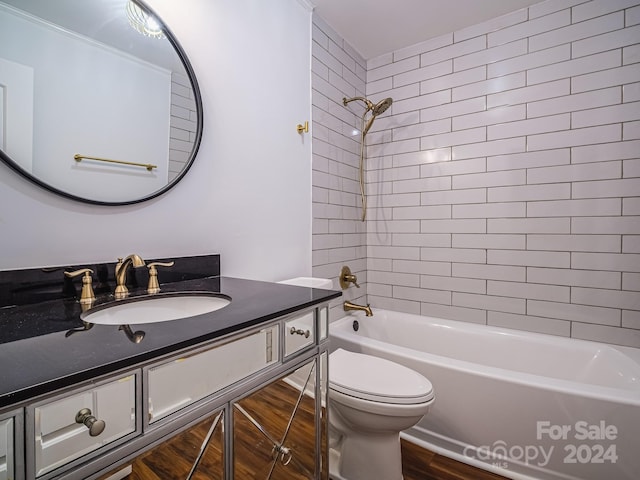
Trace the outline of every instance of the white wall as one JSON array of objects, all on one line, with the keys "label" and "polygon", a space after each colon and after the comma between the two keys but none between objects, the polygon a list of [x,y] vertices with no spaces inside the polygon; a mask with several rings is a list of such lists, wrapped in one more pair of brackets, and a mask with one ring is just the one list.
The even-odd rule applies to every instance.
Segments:
[{"label": "white wall", "polygon": [[181,182],[167,194],[145,203],[121,207],[99,207],[73,202],[53,195],[29,183],[2,164],[0,170],[0,270],[99,261],[112,261],[133,251],[149,258],[211,253],[221,253],[223,275],[272,280],[311,273],[310,157],[310,138],[296,134],[295,125],[310,118],[309,69],[310,12],[296,0],[265,2],[257,0],[183,0],[154,0],[148,2],[172,29],[192,62],[202,91],[204,107],[204,134],[196,162]]},{"label": "white wall", "polygon": [[[394,97],[392,109],[377,119],[368,137],[370,145],[368,152],[367,299],[376,307],[640,347],[640,56],[640,5],[637,0],[604,1],[550,0],[517,12],[367,61],[367,96],[373,99]],[[314,258],[331,258],[331,250],[340,251],[339,239],[332,239],[329,232],[314,229]],[[338,196],[353,193],[353,185],[324,184],[325,210],[336,209]],[[319,60],[334,72],[348,63],[338,54]],[[345,128],[345,120],[334,123],[334,134]],[[344,81],[337,78],[333,85],[344,91]]]}]

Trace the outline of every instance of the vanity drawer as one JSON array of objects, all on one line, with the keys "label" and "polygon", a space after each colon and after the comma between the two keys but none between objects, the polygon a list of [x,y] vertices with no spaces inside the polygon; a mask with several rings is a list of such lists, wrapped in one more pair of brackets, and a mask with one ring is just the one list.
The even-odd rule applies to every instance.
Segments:
[{"label": "vanity drawer", "polygon": [[217,345],[209,349],[189,354],[148,369],[149,423],[155,422],[268,366],[279,361],[278,350],[278,325],[274,325],[229,342]]},{"label": "vanity drawer", "polygon": [[288,356],[309,346],[315,344],[315,319],[314,312],[312,311],[285,321],[285,329],[284,333],[285,337],[284,343],[285,345],[285,356]]},{"label": "vanity drawer", "polygon": [[60,396],[33,407],[33,413],[35,433],[34,440],[35,475],[40,476],[78,458],[113,442],[135,431],[136,427],[135,403],[136,379],[135,375],[128,375],[104,384]]}]

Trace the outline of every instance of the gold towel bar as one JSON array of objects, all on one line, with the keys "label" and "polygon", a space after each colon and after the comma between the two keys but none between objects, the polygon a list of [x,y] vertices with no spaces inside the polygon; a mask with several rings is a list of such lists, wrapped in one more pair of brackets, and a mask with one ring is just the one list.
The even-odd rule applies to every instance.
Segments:
[{"label": "gold towel bar", "polygon": [[74,154],[74,158],[78,163],[83,159],[87,159],[105,162],[121,164],[126,165],[136,166],[140,166],[145,168],[150,172],[153,168],[157,168],[157,165],[132,162],[117,160],[108,159],[96,157],[87,156],[78,154]]}]

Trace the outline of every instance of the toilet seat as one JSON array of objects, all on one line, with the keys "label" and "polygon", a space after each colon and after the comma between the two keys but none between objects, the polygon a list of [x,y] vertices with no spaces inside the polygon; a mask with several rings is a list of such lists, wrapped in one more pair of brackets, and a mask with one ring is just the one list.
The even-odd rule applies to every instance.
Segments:
[{"label": "toilet seat", "polygon": [[352,397],[379,403],[403,405],[412,405],[430,402],[434,397],[432,384],[424,376],[404,366],[382,358],[364,354],[351,352],[343,349],[336,349],[330,356],[329,384],[330,389]]}]

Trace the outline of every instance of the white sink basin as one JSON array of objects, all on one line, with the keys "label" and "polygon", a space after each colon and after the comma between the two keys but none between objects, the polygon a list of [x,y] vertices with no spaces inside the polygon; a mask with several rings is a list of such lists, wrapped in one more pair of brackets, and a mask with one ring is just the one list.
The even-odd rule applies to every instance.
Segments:
[{"label": "white sink basin", "polygon": [[215,311],[227,306],[231,301],[228,297],[205,294],[173,294],[145,297],[115,303],[105,307],[87,311],[81,314],[81,319],[86,322],[97,324],[112,325],[126,325],[162,322],[185,318]]}]

